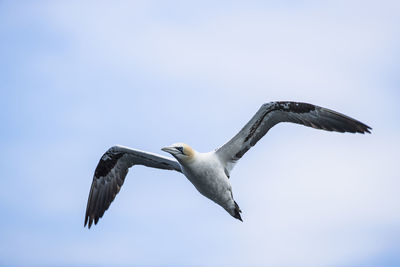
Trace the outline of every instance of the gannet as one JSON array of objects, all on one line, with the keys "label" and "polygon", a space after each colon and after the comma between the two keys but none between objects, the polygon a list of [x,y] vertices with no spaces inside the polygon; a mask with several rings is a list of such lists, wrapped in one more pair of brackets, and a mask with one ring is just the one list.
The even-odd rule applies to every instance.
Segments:
[{"label": "gannet", "polygon": [[95,170],[87,204],[84,226],[90,227],[94,221],[95,225],[111,204],[123,184],[129,168],[135,165],[142,165],[159,169],[174,170],[183,174],[194,186],[200,193],[222,207],[233,217],[242,221],[240,208],[233,198],[232,188],[229,180],[231,172],[237,161],[275,125],[281,122],[289,122],[327,131],[358,133],[369,133],[372,128],[354,119],[335,111],[307,103],[282,101],[263,104],[246,125],[231,139],[221,147],[212,152],[202,153],[196,151],[188,145],[183,143],[176,143],[161,149],[173,156],[173,158],[118,145],[112,147],[103,154]]}]

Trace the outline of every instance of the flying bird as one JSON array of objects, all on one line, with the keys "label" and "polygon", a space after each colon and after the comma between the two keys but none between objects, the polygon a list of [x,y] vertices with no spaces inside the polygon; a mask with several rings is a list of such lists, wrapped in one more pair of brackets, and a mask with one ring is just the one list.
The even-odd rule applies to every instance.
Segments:
[{"label": "flying bird", "polygon": [[102,156],[95,170],[87,204],[84,226],[88,225],[88,229],[101,218],[112,202],[123,184],[129,169],[135,165],[142,165],[155,168],[180,172],[190,181],[201,194],[221,206],[233,217],[242,221],[240,208],[233,197],[232,188],[229,180],[232,169],[238,161],[253,146],[275,125],[281,122],[289,122],[327,131],[358,133],[369,133],[372,128],[354,119],[335,111],[307,103],[282,101],[263,104],[252,118],[236,135],[220,148],[207,153],[201,153],[196,151],[188,145],[181,143],[177,143],[160,149],[173,156],[173,158],[139,150],[117,145],[110,148]]}]

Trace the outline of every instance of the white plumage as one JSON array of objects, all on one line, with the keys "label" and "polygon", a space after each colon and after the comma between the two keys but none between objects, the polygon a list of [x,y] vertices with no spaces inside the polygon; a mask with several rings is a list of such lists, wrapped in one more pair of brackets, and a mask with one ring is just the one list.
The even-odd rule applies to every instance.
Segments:
[{"label": "white plumage", "polygon": [[174,170],[183,173],[201,194],[218,204],[234,217],[241,220],[241,211],[234,199],[229,179],[232,169],[238,160],[267,133],[270,128],[281,122],[290,122],[304,125],[313,128],[339,132],[362,133],[370,133],[370,127],[341,113],[307,103],[282,101],[264,104],[243,128],[230,140],[218,150],[206,153],[201,153],[182,143],[177,143],[161,149],[170,154],[175,158],[166,157],[156,154],[120,146],[111,147],[101,158],[96,168],[88,199],[85,218],[85,224],[90,228],[94,221],[95,225],[108,208],[123,184],[129,168],[135,165],[142,165],[161,169]]}]

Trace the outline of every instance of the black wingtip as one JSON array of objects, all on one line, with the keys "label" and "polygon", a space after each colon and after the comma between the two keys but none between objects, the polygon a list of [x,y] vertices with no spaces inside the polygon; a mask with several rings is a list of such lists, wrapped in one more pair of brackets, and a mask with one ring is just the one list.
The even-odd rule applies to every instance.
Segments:
[{"label": "black wingtip", "polygon": [[355,121],[355,125],[357,128],[357,132],[362,134],[366,133],[371,134],[372,128],[369,126],[359,121],[352,119]]},{"label": "black wingtip", "polygon": [[361,122],[354,119],[352,119],[354,122],[354,129],[356,133],[366,134],[365,133],[371,134],[372,128],[369,126]]},{"label": "black wingtip", "polygon": [[85,218],[84,227],[85,227],[87,226],[89,230],[91,227],[93,222],[93,218],[92,218],[88,215],[86,215]]},{"label": "black wingtip", "polygon": [[362,125],[364,126],[362,128],[357,130],[356,132],[362,134],[371,134],[372,128],[366,125]]}]

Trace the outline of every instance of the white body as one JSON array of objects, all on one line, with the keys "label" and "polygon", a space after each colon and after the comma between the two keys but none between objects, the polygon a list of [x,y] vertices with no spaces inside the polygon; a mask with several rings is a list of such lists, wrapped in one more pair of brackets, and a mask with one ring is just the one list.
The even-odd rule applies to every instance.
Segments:
[{"label": "white body", "polygon": [[201,194],[223,207],[226,211],[232,215],[234,215],[235,205],[232,192],[232,188],[228,178],[225,173],[223,164],[216,154],[213,152],[204,153],[194,152],[193,157],[189,160],[178,160],[181,164],[183,173]]}]

